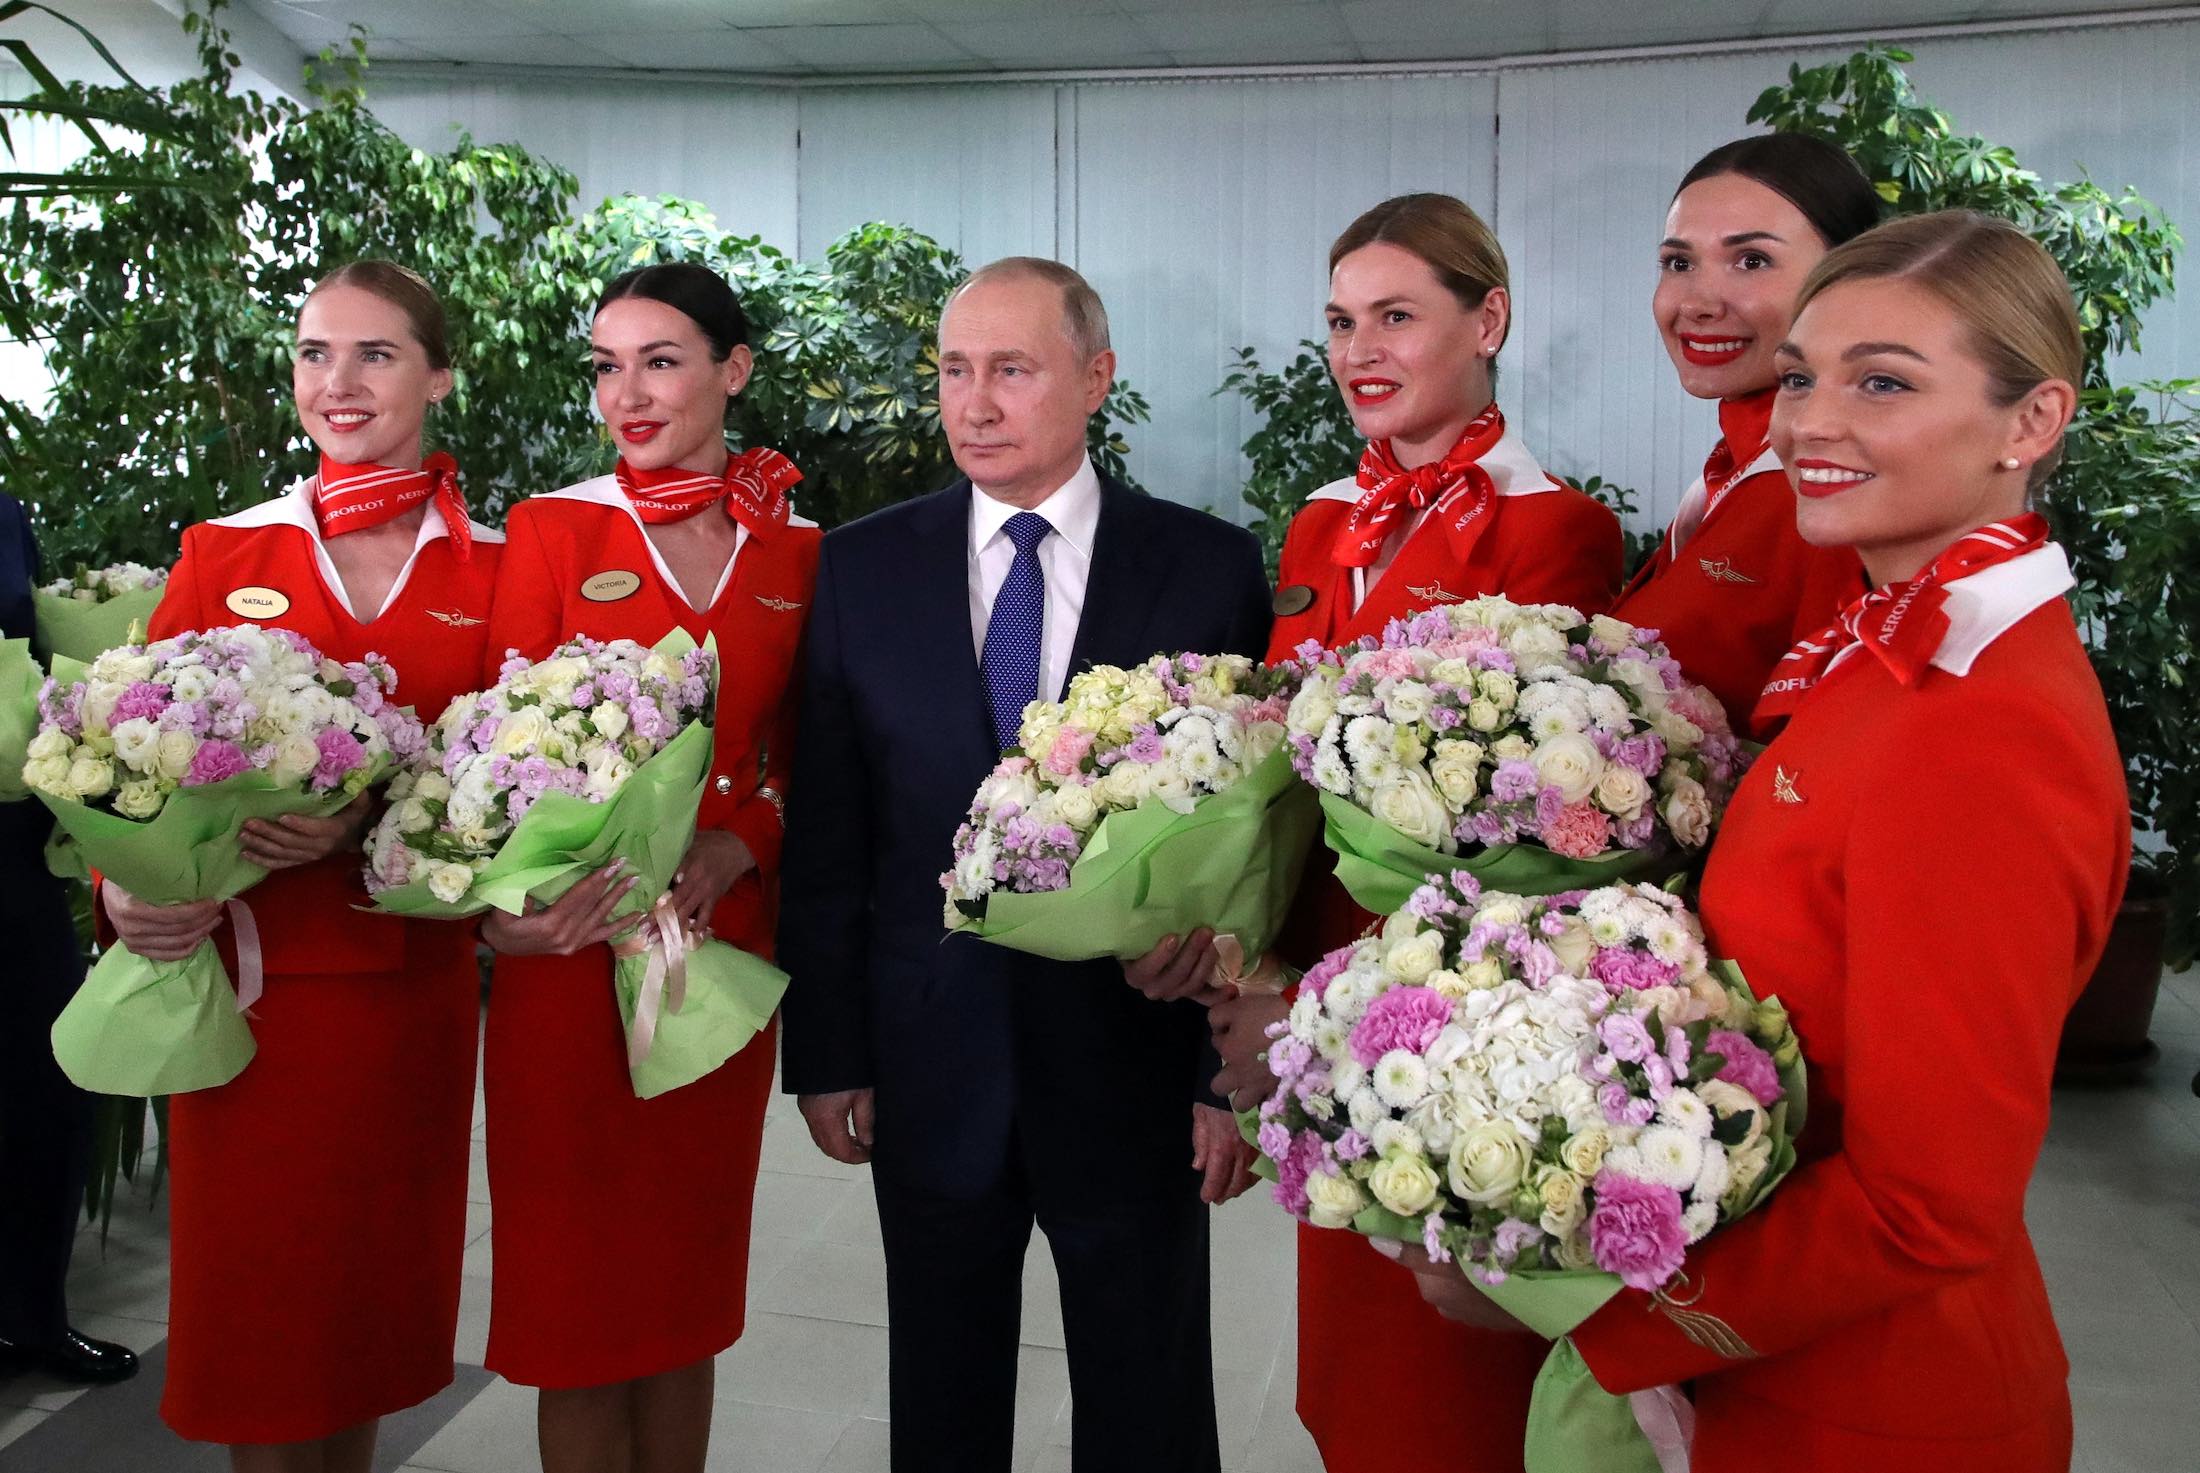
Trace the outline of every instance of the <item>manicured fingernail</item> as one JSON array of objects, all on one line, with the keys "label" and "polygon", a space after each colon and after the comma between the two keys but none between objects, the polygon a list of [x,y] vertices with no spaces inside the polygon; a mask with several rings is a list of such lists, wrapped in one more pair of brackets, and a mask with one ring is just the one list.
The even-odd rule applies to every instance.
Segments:
[{"label": "manicured fingernail", "polygon": [[1403,1252],[1402,1245],[1394,1241],[1377,1237],[1367,1239],[1376,1251],[1392,1261],[1401,1261]]}]

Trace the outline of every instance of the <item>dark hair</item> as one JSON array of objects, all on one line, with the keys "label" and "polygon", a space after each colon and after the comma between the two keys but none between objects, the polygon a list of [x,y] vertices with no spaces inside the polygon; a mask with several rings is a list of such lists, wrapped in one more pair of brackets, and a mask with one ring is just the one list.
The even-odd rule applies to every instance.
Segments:
[{"label": "dark hair", "polygon": [[632,296],[655,301],[676,309],[693,321],[706,339],[713,361],[725,362],[735,347],[748,344],[750,324],[731,286],[715,271],[694,262],[676,261],[637,268],[623,273],[605,288],[594,309],[598,315],[613,302]]},{"label": "dark hair", "polygon": [[1675,192],[1675,196],[1695,182],[1727,174],[1743,176],[1783,196],[1805,216],[1829,249],[1872,229],[1880,221],[1881,199],[1854,160],[1844,150],[1815,137],[1787,132],[1741,138],[1711,150],[1688,171]]},{"label": "dark hair", "polygon": [[445,313],[435,290],[418,273],[388,260],[370,258],[352,262],[324,275],[307,295],[307,299],[330,287],[347,286],[370,293],[402,311],[432,370],[450,369]]}]

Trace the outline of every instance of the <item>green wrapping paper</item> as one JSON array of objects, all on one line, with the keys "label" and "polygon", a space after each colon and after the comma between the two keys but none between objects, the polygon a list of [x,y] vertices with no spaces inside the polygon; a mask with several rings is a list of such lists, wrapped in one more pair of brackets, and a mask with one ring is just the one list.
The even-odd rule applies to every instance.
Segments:
[{"label": "green wrapping paper", "polygon": [[1153,801],[1105,816],[1071,869],[1068,889],[1031,895],[996,890],[987,899],[984,917],[962,920],[952,928],[1016,950],[1061,961],[1142,957],[1167,935],[1184,935],[1203,926],[1238,939],[1247,958],[1259,958],[1273,943],[1294,896],[1318,818],[1317,807],[1290,767],[1288,751],[1280,747],[1229,789],[1200,798],[1187,814]]},{"label": "green wrapping paper", "polygon": [[[106,949],[52,1027],[56,1060],[74,1083],[92,1092],[143,1097],[187,1092],[228,1083],[250,1062],[256,1046],[215,946],[210,939],[181,961],[161,962],[137,956],[118,944]],[[242,857],[237,838],[245,821],[293,814],[326,818],[350,804],[353,796],[340,790],[316,799],[261,772],[248,772],[216,784],[177,790],[152,820],[136,821],[37,792],[70,842],[66,850],[138,898],[160,906],[236,898],[265,877],[266,871]]]},{"label": "green wrapping paper", "polygon": [[44,676],[31,655],[29,641],[22,639],[0,640],[0,801],[17,801],[28,796],[22,775],[28,745],[37,728],[37,696]]},{"label": "green wrapping paper", "polygon": [[[376,893],[374,908],[406,916],[453,919],[475,916],[491,908],[522,915],[530,899],[549,905],[596,870],[618,858],[640,879],[616,913],[642,921],[671,884],[693,839],[712,750],[712,731],[695,721],[635,771],[608,801],[598,804],[563,793],[546,793],[529,808],[467,892],[454,902],[436,899],[423,877]],[[763,959],[713,939],[686,953],[685,995],[675,1010],[667,988],[645,1055],[629,1047],[630,1078],[637,1098],[652,1098],[704,1078],[744,1047],[768,1025],[787,986],[788,976]],[[614,985],[622,1024],[631,1042],[648,986],[652,957],[645,953],[615,957]],[[655,647],[673,655],[693,648],[692,640],[679,630]]]},{"label": "green wrapping paper", "polygon": [[108,650],[129,642],[132,627],[146,625],[160,602],[164,588],[132,590],[101,602],[82,601],[41,591],[33,594],[38,643],[49,653],[88,663]]},{"label": "green wrapping paper", "polygon": [[1535,845],[1494,845],[1450,855],[1412,841],[1339,794],[1320,793],[1325,842],[1336,855],[1336,875],[1358,905],[1377,915],[1393,915],[1431,874],[1469,872],[1487,889],[1526,896],[1540,896],[1646,878],[1663,870],[1677,873],[1687,868],[1689,861],[1664,851],[1616,849],[1590,860],[1571,859]]}]

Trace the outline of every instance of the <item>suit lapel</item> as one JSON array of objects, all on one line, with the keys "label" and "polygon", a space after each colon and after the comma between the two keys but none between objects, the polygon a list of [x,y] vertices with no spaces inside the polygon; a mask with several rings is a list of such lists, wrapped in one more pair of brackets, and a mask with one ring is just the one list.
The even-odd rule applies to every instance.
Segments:
[{"label": "suit lapel", "polygon": [[911,670],[938,684],[935,696],[926,698],[946,738],[960,751],[976,753],[988,771],[1000,757],[992,737],[989,703],[975,653],[968,594],[969,484],[965,479],[930,497],[911,552],[914,565],[910,606],[886,617],[906,619],[917,656]]},{"label": "suit lapel", "polygon": [[1070,660],[1069,676],[1098,665],[1130,666],[1159,652],[1141,643],[1167,578],[1171,550],[1151,545],[1140,495],[1103,476],[1101,480],[1101,506],[1083,606]]}]

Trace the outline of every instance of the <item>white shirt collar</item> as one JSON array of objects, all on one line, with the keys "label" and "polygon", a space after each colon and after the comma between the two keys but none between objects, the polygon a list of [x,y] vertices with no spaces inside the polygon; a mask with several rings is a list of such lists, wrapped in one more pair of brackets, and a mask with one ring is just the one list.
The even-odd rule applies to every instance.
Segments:
[{"label": "white shirt collar", "polygon": [[[1032,509],[1049,522],[1057,537],[1089,561],[1092,554],[1099,519],[1101,495],[1097,474],[1088,456],[1081,458],[1077,469],[1067,481]],[[971,502],[971,548],[974,553],[983,549],[1021,508],[994,498],[973,483]]]},{"label": "white shirt collar", "polygon": [[[311,500],[312,477],[297,481],[286,493],[229,516],[212,519],[211,525],[242,529],[281,525],[296,526],[308,536],[314,549],[317,567],[327,589],[353,619],[369,624],[395,603],[422,551],[435,540],[449,536],[443,517],[432,505],[420,521],[414,548],[393,584],[382,608],[363,618],[351,605],[350,596],[330,557]],[[495,544],[504,542],[504,534],[469,518],[474,541]]]},{"label": "white shirt collar", "polygon": [[1980,654],[2018,622],[2076,585],[2065,551],[2056,543],[2052,543],[1947,584],[1944,609],[1950,624],[1931,663],[1957,676],[1967,675]]},{"label": "white shirt collar", "polygon": [[[1540,494],[1562,489],[1561,484],[1548,475],[1528,449],[1523,439],[1509,422],[1501,438],[1478,462],[1490,476],[1499,496],[1518,496]],[[1357,501],[1363,493],[1354,476],[1345,476],[1310,493],[1309,500]]]}]

